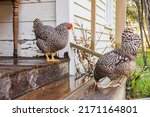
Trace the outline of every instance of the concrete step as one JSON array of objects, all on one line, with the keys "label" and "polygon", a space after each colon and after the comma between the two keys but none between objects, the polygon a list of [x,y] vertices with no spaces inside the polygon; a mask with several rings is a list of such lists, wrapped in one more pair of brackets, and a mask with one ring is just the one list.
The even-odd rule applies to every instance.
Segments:
[{"label": "concrete step", "polygon": [[12,59],[14,58],[0,58],[0,99],[14,99],[39,88],[43,86],[47,85],[58,80],[69,77],[69,59],[60,59],[60,62],[56,62],[46,63],[45,58],[20,58],[17,60]]},{"label": "concrete step", "polygon": [[56,100],[60,99],[70,92],[69,82],[69,78],[67,77],[68,78],[63,78],[61,79],[48,84],[49,85],[46,85],[40,88],[34,90],[15,99],[16,100]]},{"label": "concrete step", "polygon": [[[100,89],[95,89],[95,82],[93,77],[83,76],[79,78],[78,78],[75,76],[69,76],[69,77],[58,80],[47,85],[32,91],[18,98],[15,99],[18,100],[110,100],[126,99],[125,96],[125,85],[126,77],[124,80],[123,79],[120,87],[105,89],[104,90]],[[117,80],[111,83],[115,84],[117,81]],[[104,83],[104,79],[102,84],[104,84],[107,82]]]}]

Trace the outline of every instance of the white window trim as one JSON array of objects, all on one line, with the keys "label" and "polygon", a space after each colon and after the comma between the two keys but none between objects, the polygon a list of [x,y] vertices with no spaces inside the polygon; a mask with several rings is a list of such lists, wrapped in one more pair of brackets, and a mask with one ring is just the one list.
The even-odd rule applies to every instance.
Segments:
[{"label": "white window trim", "polygon": [[[56,0],[56,25],[58,25],[64,22],[74,23],[72,22],[74,22],[74,18],[73,7],[74,0]],[[75,62],[74,58],[75,59],[73,50],[70,47],[70,42],[72,42],[74,40],[71,32],[69,32],[69,35],[68,44],[64,49],[59,51],[58,54],[59,57],[64,57],[64,52],[68,51],[67,52],[69,53],[70,61],[70,66],[69,71],[70,69],[70,75],[75,75],[76,73]]]}]

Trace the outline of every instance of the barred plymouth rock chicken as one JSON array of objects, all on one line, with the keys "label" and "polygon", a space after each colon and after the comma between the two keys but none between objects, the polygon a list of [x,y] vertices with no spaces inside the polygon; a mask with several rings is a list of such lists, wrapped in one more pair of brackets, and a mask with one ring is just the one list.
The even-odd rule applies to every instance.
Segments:
[{"label": "barred plymouth rock chicken", "polygon": [[[39,48],[46,56],[47,63],[48,62],[52,61],[56,61],[58,60],[54,59],[54,56],[57,51],[62,49],[65,48],[68,42],[68,30],[72,29],[73,28],[72,24],[68,23],[63,23],[59,25],[55,28],[47,25],[43,25],[43,24],[40,19],[35,19],[33,23],[33,28],[36,38],[37,42],[36,43]],[[48,54],[51,54],[52,58],[50,60]]]},{"label": "barred plymouth rock chicken", "polygon": [[[125,29],[122,35],[122,41],[121,48],[117,49],[116,49],[105,54],[97,60],[96,66],[94,70],[94,77],[97,84],[101,81],[99,80],[102,79],[105,77],[109,77],[111,81],[112,80],[113,80],[120,77],[120,76],[124,75],[128,76],[132,74],[134,71],[136,67],[136,62],[135,62],[137,54],[138,54],[138,49],[140,45],[141,41],[138,35],[137,35],[132,31],[134,30],[129,29]],[[100,87],[102,88],[106,88],[120,86],[120,80],[117,84],[113,85],[110,86],[111,83],[110,83],[104,87]]]}]

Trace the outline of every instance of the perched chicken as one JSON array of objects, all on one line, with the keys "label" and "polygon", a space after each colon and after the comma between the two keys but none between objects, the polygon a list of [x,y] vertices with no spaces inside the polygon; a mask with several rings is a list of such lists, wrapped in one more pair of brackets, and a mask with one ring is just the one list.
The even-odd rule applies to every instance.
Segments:
[{"label": "perched chicken", "polygon": [[[122,43],[121,48],[117,49],[116,49],[105,54],[97,60],[96,66],[94,72],[94,77],[96,82],[98,83],[100,79],[104,78],[105,77],[109,77],[111,81],[123,75],[125,75],[127,76],[133,73],[136,67],[136,62],[135,62],[137,54],[138,54],[138,49],[140,45],[141,42],[139,37],[135,34],[133,32],[131,29],[125,29],[122,35]],[[111,86],[109,86],[110,84],[109,82],[109,85],[102,88],[114,87],[119,86],[119,83]]]},{"label": "perched chicken", "polygon": [[[68,23],[63,23],[59,25],[55,28],[52,27],[47,25],[43,25],[43,23],[39,20],[41,19],[35,19],[33,23],[33,30],[35,34],[37,42],[36,43],[39,48],[46,56],[47,63],[48,62],[52,61],[56,61],[58,60],[54,59],[54,56],[57,51],[62,49],[65,48],[68,42],[68,30],[72,29],[73,28],[72,24]],[[51,54],[52,58],[50,60],[48,54]]]}]

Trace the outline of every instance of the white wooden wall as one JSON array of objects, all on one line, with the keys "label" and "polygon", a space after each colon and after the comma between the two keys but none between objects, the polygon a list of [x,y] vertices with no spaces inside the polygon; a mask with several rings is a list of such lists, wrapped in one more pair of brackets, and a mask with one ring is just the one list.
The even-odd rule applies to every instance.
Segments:
[{"label": "white wooden wall", "polygon": [[[19,11],[19,44],[18,46],[19,56],[30,57],[43,55],[38,49],[35,43],[35,37],[33,32],[32,31],[33,21],[35,18],[39,18],[44,22],[42,23],[54,26],[56,25],[56,0],[20,0]],[[13,44],[12,17],[12,3],[8,1],[9,2],[0,1],[0,56],[13,56]]]},{"label": "white wooden wall", "polygon": [[113,31],[115,31],[114,26],[115,28],[115,0],[95,0],[97,1],[96,12],[96,47],[95,47],[97,52],[101,53],[102,54],[103,54],[112,50],[113,49],[112,44],[110,40],[110,34],[111,32],[114,36],[115,32]]},{"label": "white wooden wall", "polygon": [[[85,30],[91,31],[91,0],[20,0],[21,2],[19,6],[19,49],[18,47],[19,56],[25,57],[29,57],[40,56],[44,54],[37,48],[34,34],[32,31],[33,21],[36,17],[42,20],[44,24],[55,26],[61,23],[66,21],[74,23],[75,23],[76,20],[79,24],[83,24]],[[104,53],[109,51],[113,49],[111,46],[111,43],[109,38],[110,36],[110,32],[115,35],[115,14],[116,0],[96,0],[97,3],[96,8],[96,51],[100,53],[104,52]],[[13,47],[12,14],[12,3],[10,2],[0,1],[0,56],[13,56]],[[75,64],[74,60],[76,55],[74,54],[73,50],[69,49],[69,44],[64,50],[59,52],[59,56],[63,57],[63,52],[68,51],[71,59],[70,68],[70,74],[73,74],[72,75],[76,73],[75,68]],[[78,38],[82,35],[80,30],[75,24],[74,26],[75,34]],[[73,42],[74,41],[70,31],[69,40],[69,41]],[[101,38],[99,39],[100,34]],[[107,4],[110,3],[112,4]]]},{"label": "white wooden wall", "polygon": [[[32,33],[32,28],[33,24],[32,23],[35,18],[39,18],[44,22],[42,23],[54,26],[55,26],[62,22],[62,21],[56,12],[57,8],[56,8],[56,0],[20,0],[19,15],[19,49],[18,47],[19,52],[19,56],[30,57],[43,55],[38,49],[35,43],[35,37],[33,31]],[[96,9],[96,51],[100,53],[102,53],[105,49],[105,52],[112,50],[111,43],[109,38],[110,36],[110,32],[114,34],[115,28],[115,4],[116,6],[115,0],[96,0],[97,4]],[[12,3],[10,2],[0,1],[0,56],[13,56],[13,42],[12,23]],[[90,31],[91,25],[91,1],[89,0],[74,0],[73,7],[74,21],[76,20],[78,23],[83,24],[85,29]],[[81,32],[79,28],[75,26],[75,34],[80,37],[81,33]],[[60,0],[57,0],[59,4]],[[101,38],[99,40],[99,38],[101,34]],[[57,5],[58,6],[60,7],[62,5]],[[112,3],[110,4],[108,6],[108,3]]]},{"label": "white wooden wall", "polygon": [[[90,33],[91,29],[91,2],[88,0],[74,0],[73,8],[74,10],[74,20],[75,24],[76,22],[83,25],[84,30],[88,30]],[[82,36],[81,31],[81,29],[76,25],[74,25],[74,30],[75,34],[77,37],[81,37]],[[88,36],[90,36],[89,34]]]},{"label": "white wooden wall", "polygon": [[[114,49],[110,40],[110,34],[115,35],[115,14],[116,0],[96,0],[96,36],[95,34],[96,39],[95,46],[96,44],[95,51],[101,54],[103,54],[110,51]],[[91,0],[74,0],[74,6],[73,4],[74,14],[74,22],[76,22],[80,24],[83,24],[84,30],[88,30],[89,33],[91,32]],[[85,72],[83,67],[82,64],[86,65],[87,63],[86,61],[81,63],[81,61],[80,63],[77,55],[76,56],[76,64],[77,66],[80,70],[80,72]],[[75,29],[74,30],[76,36],[79,41],[81,36],[82,38],[81,30],[78,26],[75,25]],[[88,37],[90,37],[90,33],[89,35],[88,33]],[[82,47],[82,44],[81,45]]]},{"label": "white wooden wall", "polygon": [[[114,35],[115,33],[115,14],[116,0],[96,0],[97,3],[96,8],[96,51],[102,54],[106,53],[107,52],[112,50],[112,44],[110,40],[110,33]],[[74,19],[76,23],[76,20],[79,24],[83,24],[85,30],[89,30],[90,33],[91,29],[91,0],[74,0],[74,6],[73,4],[74,14]],[[75,34],[78,38],[79,37],[81,36],[81,32],[79,28],[76,25],[75,27]]]}]

